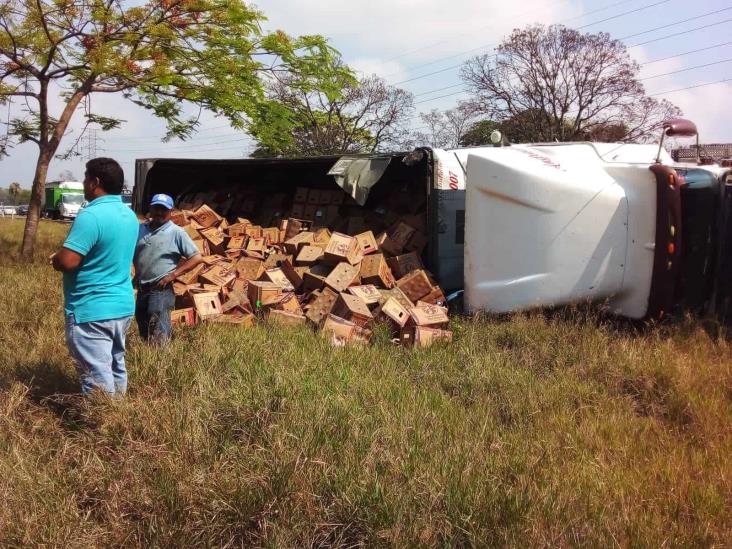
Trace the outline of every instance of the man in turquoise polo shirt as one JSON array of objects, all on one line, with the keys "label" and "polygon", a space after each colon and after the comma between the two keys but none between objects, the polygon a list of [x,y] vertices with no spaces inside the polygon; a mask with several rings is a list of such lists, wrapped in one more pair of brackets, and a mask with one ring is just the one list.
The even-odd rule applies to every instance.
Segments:
[{"label": "man in turquoise polo shirt", "polygon": [[121,200],[124,178],[122,168],[115,160],[108,158],[96,158],[87,162],[84,183],[84,192],[88,205],[79,212],[61,249],[52,256],[52,266],[63,273],[64,306],[67,344],[80,376],[82,393],[87,394],[98,388],[112,396],[123,396],[127,386],[127,374],[125,366],[125,339],[135,308],[131,277],[131,267],[139,226],[136,216]]}]

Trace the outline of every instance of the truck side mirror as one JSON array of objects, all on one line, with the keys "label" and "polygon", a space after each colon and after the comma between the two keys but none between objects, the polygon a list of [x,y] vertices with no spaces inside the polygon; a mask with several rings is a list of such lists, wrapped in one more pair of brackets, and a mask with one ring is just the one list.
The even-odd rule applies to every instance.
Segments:
[{"label": "truck side mirror", "polygon": [[699,154],[699,138],[696,125],[690,120],[678,118],[680,119],[670,119],[663,122],[662,127],[663,131],[659,145],[659,149],[656,161],[656,163],[660,163],[660,156],[665,136],[674,137],[696,137],[696,145],[697,165],[700,161]]}]

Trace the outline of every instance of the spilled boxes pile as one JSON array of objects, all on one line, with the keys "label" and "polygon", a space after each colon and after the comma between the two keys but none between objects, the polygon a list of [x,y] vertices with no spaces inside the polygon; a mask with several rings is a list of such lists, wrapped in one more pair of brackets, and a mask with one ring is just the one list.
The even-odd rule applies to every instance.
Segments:
[{"label": "spilled boxes pile", "polygon": [[[176,308],[172,315],[174,324],[190,326],[202,321],[220,322],[251,327],[259,318],[283,325],[309,324],[323,332],[338,346],[348,342],[367,343],[371,338],[373,325],[379,321],[386,324],[403,345],[427,346],[439,340],[451,340],[445,295],[422,265],[420,254],[426,242],[422,232],[406,222],[418,219],[397,219],[385,230],[377,234],[368,229],[351,235],[316,226],[314,221],[291,217],[283,218],[276,227],[263,227],[241,217],[230,223],[207,204],[192,209],[174,210],[172,220],[189,234],[203,255],[204,262],[175,281]],[[314,192],[298,188],[298,193]]]}]

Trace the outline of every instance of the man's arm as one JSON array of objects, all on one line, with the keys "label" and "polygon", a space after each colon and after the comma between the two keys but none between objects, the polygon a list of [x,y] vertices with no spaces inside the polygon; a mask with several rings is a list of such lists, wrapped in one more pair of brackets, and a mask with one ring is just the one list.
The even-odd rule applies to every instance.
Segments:
[{"label": "man's arm", "polygon": [[84,256],[76,252],[64,247],[62,247],[59,251],[53,254],[50,258],[54,270],[64,272],[72,271],[78,268],[82,261]]},{"label": "man's arm", "polygon": [[159,288],[163,288],[174,281],[178,277],[192,269],[204,261],[201,253],[197,253],[189,258],[181,265],[172,272],[161,279],[157,284]]}]

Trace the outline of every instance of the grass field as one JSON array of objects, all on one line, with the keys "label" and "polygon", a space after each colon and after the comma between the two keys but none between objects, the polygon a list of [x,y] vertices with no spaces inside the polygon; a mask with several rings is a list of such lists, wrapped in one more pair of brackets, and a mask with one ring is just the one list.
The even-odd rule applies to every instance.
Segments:
[{"label": "grass field", "polygon": [[713,339],[694,321],[643,329],[599,321],[586,313],[516,315],[509,319],[454,319],[455,343],[418,351],[393,347],[383,334],[369,348],[335,349],[306,329],[281,331],[263,325],[251,330],[208,324],[182,332],[166,349],[149,349],[132,332],[128,341],[129,395],[124,401],[83,403],[74,394],[78,382],[64,345],[60,277],[43,260],[61,240],[68,226],[44,221],[34,264],[19,263],[16,254],[22,228],[21,221],[0,220],[0,485],[0,547],[213,546],[323,547],[328,546],[729,546],[732,531],[732,349],[724,338]]}]

